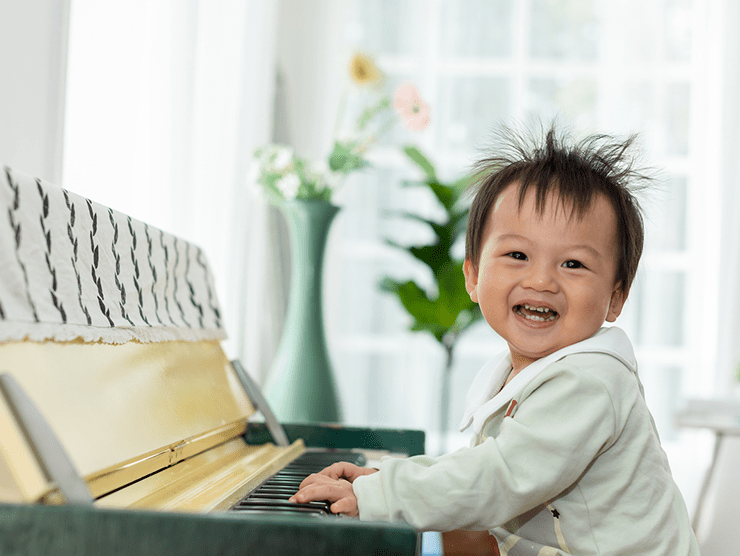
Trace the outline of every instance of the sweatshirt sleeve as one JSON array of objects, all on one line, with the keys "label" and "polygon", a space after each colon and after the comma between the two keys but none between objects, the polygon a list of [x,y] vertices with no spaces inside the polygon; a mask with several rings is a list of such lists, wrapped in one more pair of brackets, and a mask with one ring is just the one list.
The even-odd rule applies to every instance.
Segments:
[{"label": "sweatshirt sleeve", "polygon": [[[459,528],[482,530],[496,527],[554,498],[578,480],[595,457],[616,438],[617,417],[610,393],[611,386],[602,382],[603,373],[593,373],[569,364],[567,358],[544,370],[518,398],[517,412],[503,420],[497,435],[472,448],[465,448],[437,458],[386,459],[381,462],[380,472],[358,478],[353,484],[362,521],[405,521],[420,530],[446,531]],[[630,372],[619,364],[618,373]]]}]

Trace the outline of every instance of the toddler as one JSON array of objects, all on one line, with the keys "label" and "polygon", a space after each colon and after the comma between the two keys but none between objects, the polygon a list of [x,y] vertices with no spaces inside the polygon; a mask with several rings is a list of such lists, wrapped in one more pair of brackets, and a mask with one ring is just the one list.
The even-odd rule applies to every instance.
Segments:
[{"label": "toddler", "polygon": [[338,463],[305,480],[293,501],[330,500],[332,512],[358,516],[362,520],[404,520],[420,530],[486,530],[496,537],[503,555],[699,555],[684,503],[675,484],[644,398],[632,345],[622,329],[602,326],[618,318],[635,276],[643,245],[643,220],[632,190],[644,178],[632,168],[629,152],[633,138],[620,142],[600,135],[572,145],[564,143],[551,128],[540,146],[513,141],[508,154],[483,161],[478,169],[483,171],[469,214],[464,271],[467,290],[488,323],[508,344],[508,352],[481,368],[468,392],[461,430],[473,427],[472,446],[440,457],[385,458],[377,470]]}]

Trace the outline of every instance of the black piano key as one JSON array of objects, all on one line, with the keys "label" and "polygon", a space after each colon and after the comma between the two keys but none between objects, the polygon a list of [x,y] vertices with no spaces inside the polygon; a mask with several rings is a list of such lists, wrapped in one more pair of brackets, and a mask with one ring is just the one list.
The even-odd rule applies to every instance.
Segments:
[{"label": "black piano key", "polygon": [[288,500],[294,494],[288,493],[268,493],[261,490],[259,493],[254,493],[248,497],[250,501],[257,500]]},{"label": "black piano key", "polygon": [[[291,496],[297,491],[293,488],[285,488],[277,487],[261,486],[258,492],[261,494],[274,494],[276,495],[287,494]],[[253,494],[257,494],[256,490]]]},{"label": "black piano key", "polygon": [[285,480],[277,478],[276,479],[272,479],[264,482],[263,485],[268,486],[285,487],[289,488],[293,487],[297,490],[303,480]]}]

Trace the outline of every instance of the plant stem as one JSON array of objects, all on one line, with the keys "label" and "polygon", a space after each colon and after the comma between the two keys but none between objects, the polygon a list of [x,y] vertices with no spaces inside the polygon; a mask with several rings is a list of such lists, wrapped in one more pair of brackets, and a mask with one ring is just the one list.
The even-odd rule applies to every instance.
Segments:
[{"label": "plant stem", "polygon": [[375,135],[375,141],[379,141],[382,136],[389,132],[391,128],[395,125],[396,121],[395,115],[387,120],[385,124],[378,131]]},{"label": "plant stem", "polygon": [[444,454],[447,450],[447,431],[449,415],[449,403],[451,383],[451,376],[453,360],[454,340],[450,341],[443,341],[443,345],[446,351],[446,359],[443,371],[441,390],[440,417],[439,427],[440,441],[439,451]]},{"label": "plant stem", "polygon": [[346,86],[340,98],[335,124],[333,132],[333,139],[337,140],[344,118],[348,96],[348,91]]}]

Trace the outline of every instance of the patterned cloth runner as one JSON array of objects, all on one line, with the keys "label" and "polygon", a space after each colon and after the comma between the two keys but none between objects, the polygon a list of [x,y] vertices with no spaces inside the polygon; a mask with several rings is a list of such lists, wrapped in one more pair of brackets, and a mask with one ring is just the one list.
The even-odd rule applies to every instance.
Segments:
[{"label": "patterned cloth runner", "polygon": [[211,273],[204,254],[198,247],[146,224],[49,183],[3,166],[0,181],[0,340],[69,341],[79,338],[88,342],[121,343],[136,339],[141,342],[219,340],[226,337]]}]

